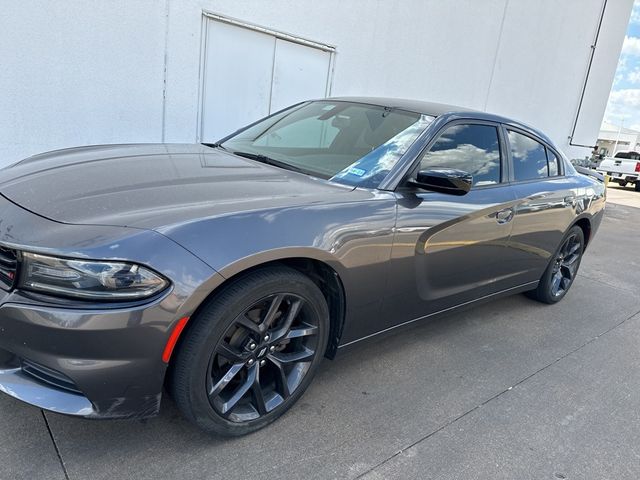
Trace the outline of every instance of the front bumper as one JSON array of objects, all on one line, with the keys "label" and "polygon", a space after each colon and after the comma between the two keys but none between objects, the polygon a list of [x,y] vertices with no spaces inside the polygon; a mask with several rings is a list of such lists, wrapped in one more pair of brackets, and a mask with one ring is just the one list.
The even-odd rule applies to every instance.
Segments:
[{"label": "front bumper", "polygon": [[173,325],[174,315],[162,308],[163,298],[150,304],[126,309],[100,310],[67,309],[38,304],[16,303],[19,294],[9,294],[9,300],[0,306],[0,391],[35,406],[60,413],[89,417],[119,418],[152,416],[158,412],[167,365],[160,360],[167,337],[167,326]]},{"label": "front bumper", "polygon": [[0,391],[5,393],[17,399],[36,406],[58,413],[80,416],[89,417],[93,416],[97,413],[88,398],[81,394],[76,394],[66,391],[53,388],[47,388],[40,383],[36,381],[29,375],[24,373],[20,367],[8,368],[0,369]]},{"label": "front bumper", "polygon": [[0,290],[0,391],[38,407],[56,412],[87,417],[113,418],[146,417],[158,413],[167,365],[162,360],[163,351],[177,320],[190,315],[223,278],[210,267],[179,245],[154,231],[116,227],[61,224],[33,214],[8,201],[0,195],[0,244],[4,247],[66,257],[130,261],[146,265],[171,280],[171,287],[153,299],[137,304],[105,304],[66,300],[14,290],[8,291]]}]

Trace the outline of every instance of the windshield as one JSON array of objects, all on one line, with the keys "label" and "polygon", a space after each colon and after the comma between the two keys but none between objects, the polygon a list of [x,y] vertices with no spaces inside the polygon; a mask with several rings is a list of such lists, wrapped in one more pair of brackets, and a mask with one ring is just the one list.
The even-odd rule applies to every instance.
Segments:
[{"label": "windshield", "polygon": [[435,118],[417,113],[373,105],[338,101],[315,101],[296,106],[261,121],[218,145],[227,150],[256,160],[346,184],[374,188],[378,185],[407,149]]}]

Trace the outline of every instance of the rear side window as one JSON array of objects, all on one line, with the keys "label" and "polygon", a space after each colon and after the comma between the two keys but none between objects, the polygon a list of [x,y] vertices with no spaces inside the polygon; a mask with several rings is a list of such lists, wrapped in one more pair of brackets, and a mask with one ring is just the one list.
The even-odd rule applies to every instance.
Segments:
[{"label": "rear side window", "polygon": [[473,175],[473,185],[486,185],[500,183],[500,153],[498,132],[496,127],[488,125],[472,124],[460,124],[448,128],[442,133],[421,160],[420,169],[424,170],[432,168],[451,168],[464,171]]},{"label": "rear side window", "polygon": [[547,177],[549,173],[545,146],[529,137],[513,131],[508,131],[508,137],[512,156],[514,172],[514,177],[516,181],[528,180]]}]

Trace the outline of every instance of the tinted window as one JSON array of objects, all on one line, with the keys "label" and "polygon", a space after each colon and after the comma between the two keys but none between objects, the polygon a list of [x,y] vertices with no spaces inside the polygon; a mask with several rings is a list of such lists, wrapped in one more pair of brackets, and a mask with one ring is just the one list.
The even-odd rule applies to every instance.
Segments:
[{"label": "tinted window", "polygon": [[512,131],[508,131],[508,135],[512,155],[514,171],[514,177],[516,181],[548,177],[548,172],[547,159],[544,146],[536,141],[527,136]]},{"label": "tinted window", "polygon": [[464,124],[450,127],[444,131],[421,160],[420,169],[439,168],[452,168],[462,170],[472,174],[475,186],[500,183],[500,154],[498,133],[496,127],[485,125]]},{"label": "tinted window", "polygon": [[549,172],[549,176],[555,176],[559,175],[559,163],[558,159],[554,153],[551,150],[547,149],[548,164]]},{"label": "tinted window", "polygon": [[636,160],[640,159],[640,153],[634,152],[620,152],[616,153],[614,158],[631,159]]}]

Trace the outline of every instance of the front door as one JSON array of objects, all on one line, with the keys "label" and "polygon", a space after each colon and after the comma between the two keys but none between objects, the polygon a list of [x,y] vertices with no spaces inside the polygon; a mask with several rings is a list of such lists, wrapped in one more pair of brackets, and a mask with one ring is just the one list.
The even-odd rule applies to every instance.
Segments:
[{"label": "front door", "polygon": [[471,122],[458,121],[445,127],[420,159],[420,170],[432,168],[455,168],[473,174],[474,183],[470,192],[461,196],[400,187],[396,193],[398,201],[397,221],[390,269],[389,292],[385,306],[385,317],[389,319],[389,326],[418,318],[500,291],[513,285],[512,274],[502,261],[508,249],[515,203],[515,195],[511,186],[502,182],[507,179],[498,125],[486,122]]}]

